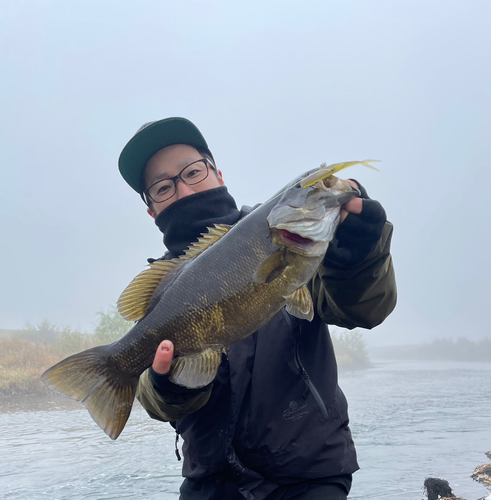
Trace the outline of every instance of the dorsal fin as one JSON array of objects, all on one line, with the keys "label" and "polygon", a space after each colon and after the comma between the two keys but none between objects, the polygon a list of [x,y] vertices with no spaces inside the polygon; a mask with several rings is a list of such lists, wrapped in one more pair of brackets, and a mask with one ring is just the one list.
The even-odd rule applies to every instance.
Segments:
[{"label": "dorsal fin", "polygon": [[181,259],[174,259],[170,260],[160,260],[148,265],[150,266],[135,277],[122,293],[117,302],[118,311],[124,319],[134,321],[141,319],[145,314],[151,299],[156,289],[169,274],[176,270],[182,263]]},{"label": "dorsal fin", "polygon": [[190,259],[197,255],[201,253],[212,245],[221,238],[230,230],[232,226],[224,224],[217,224],[213,227],[207,228],[208,232],[201,235],[197,242],[191,244],[185,252],[184,256],[181,256],[180,259]]},{"label": "dorsal fin", "polygon": [[196,243],[191,244],[190,246],[180,258],[169,260],[163,260],[155,261],[149,265],[149,267],[136,276],[126,288],[121,295],[117,302],[118,310],[122,317],[127,320],[136,321],[142,318],[146,312],[152,297],[155,291],[161,283],[178,269],[185,261],[189,260],[204,251],[217,241],[230,230],[231,226],[220,224],[208,229],[208,233],[203,233]]}]

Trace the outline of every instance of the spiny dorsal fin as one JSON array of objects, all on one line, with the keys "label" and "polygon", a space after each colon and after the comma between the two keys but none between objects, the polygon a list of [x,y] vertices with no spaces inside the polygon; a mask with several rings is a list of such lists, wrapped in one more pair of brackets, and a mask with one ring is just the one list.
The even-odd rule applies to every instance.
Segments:
[{"label": "spiny dorsal fin", "polygon": [[286,308],[287,312],[298,318],[303,319],[307,319],[308,321],[312,321],[314,315],[314,311],[313,304],[310,292],[306,285],[303,286],[294,291],[293,293],[285,298],[287,302]]},{"label": "spiny dorsal fin", "polygon": [[197,255],[201,253],[212,245],[221,238],[230,230],[232,226],[224,224],[217,224],[213,227],[207,228],[208,232],[201,235],[197,242],[191,244],[187,250],[186,250],[184,255],[179,258],[181,259],[190,259]]},{"label": "spiny dorsal fin", "polygon": [[229,231],[232,226],[220,224],[211,228],[199,238],[197,242],[192,244],[181,257],[170,260],[161,260],[153,262],[149,267],[136,276],[123,292],[118,300],[117,304],[119,313],[127,320],[136,321],[142,318],[146,312],[152,297],[155,291],[160,284],[173,273],[186,261],[199,254],[209,247]]},{"label": "spiny dorsal fin", "polygon": [[150,266],[135,277],[122,293],[117,302],[118,310],[122,317],[127,320],[134,321],[141,319],[145,314],[151,299],[156,289],[169,274],[176,270],[182,263],[181,259],[173,259],[171,260],[162,260],[153,262]]}]

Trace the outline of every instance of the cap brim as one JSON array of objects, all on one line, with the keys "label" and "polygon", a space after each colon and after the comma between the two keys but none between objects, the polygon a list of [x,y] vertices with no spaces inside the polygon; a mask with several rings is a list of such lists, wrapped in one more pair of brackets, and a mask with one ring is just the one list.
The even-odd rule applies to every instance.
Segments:
[{"label": "cap brim", "polygon": [[123,149],[119,158],[119,169],[122,176],[125,180],[133,189],[139,193],[141,192],[141,177],[144,169],[148,161],[156,152],[165,147],[175,144],[186,144],[203,148],[209,149],[207,144],[203,136],[197,127],[187,119],[178,117],[168,118],[145,125],[136,133]]}]

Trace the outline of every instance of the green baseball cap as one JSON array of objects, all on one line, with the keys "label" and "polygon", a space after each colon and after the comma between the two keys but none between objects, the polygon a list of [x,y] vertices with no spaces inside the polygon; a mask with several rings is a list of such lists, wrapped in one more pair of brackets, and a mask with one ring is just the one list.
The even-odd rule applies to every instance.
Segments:
[{"label": "green baseball cap", "polygon": [[137,192],[141,194],[141,180],[143,171],[148,161],[156,152],[165,147],[175,144],[185,144],[205,149],[209,152],[208,146],[203,136],[197,127],[190,121],[181,117],[172,117],[161,120],[145,123],[130,140],[123,149],[119,158],[119,171],[126,182]]}]

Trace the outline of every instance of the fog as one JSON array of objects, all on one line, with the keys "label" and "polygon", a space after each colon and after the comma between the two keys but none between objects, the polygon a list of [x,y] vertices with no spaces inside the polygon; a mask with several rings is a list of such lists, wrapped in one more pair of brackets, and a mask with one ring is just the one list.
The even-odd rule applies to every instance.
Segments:
[{"label": "fog", "polygon": [[491,149],[491,5],[487,0],[442,2],[370,0],[292,2],[150,1],[142,2],[3,1],[0,11],[0,186],[0,224],[2,235],[0,250],[0,329],[15,329],[47,319],[52,323],[91,332],[96,312],[116,302],[122,290],[146,264],[146,258],[163,255],[162,236],[138,196],[121,178],[116,165],[121,149],[143,123],[173,115],[190,118],[204,134],[230,191],[240,205],[262,202],[297,175],[322,163],[371,158],[381,159],[380,173],[354,166],[345,175],[356,179],[384,206],[395,228],[392,247],[399,293],[398,307],[385,323],[364,336],[373,345],[425,342],[437,337],[480,339],[491,336],[487,312],[491,298],[489,198]]}]

